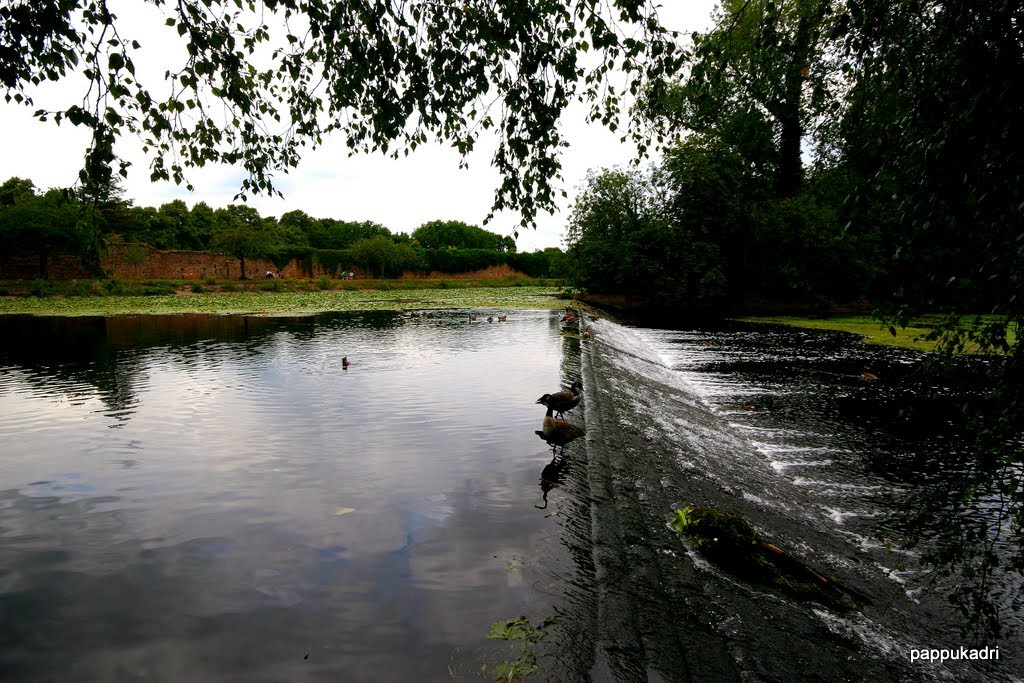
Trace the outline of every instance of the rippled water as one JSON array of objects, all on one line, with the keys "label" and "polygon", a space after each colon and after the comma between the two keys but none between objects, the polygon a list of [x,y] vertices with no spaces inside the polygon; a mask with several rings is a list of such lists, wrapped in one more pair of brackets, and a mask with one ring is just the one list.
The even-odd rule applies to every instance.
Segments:
[{"label": "rippled water", "polygon": [[[892,419],[918,359],[913,353],[864,347],[847,335],[746,326],[684,331],[626,327],[603,320],[592,323],[593,341],[563,335],[554,311],[515,311],[506,323],[469,322],[464,310],[321,314],[302,318],[186,315],[67,319],[0,317],[0,679],[15,681],[436,681],[494,677],[496,667],[523,654],[516,643],[485,639],[490,624],[524,615],[535,625],[554,617],[536,651],[540,681],[1011,680],[1021,661],[1020,640],[1005,643],[1001,667],[911,666],[908,648],[966,645],[940,592],[927,592],[913,557],[894,553],[880,540],[906,492],[934,474],[934,464],[963,447],[950,430]],[[667,525],[675,508],[693,504],[735,509],[771,541],[872,599],[854,611],[803,601],[714,567]],[[536,397],[580,378],[585,386],[583,404],[568,417],[588,430],[557,463],[536,435],[543,413]]]}]

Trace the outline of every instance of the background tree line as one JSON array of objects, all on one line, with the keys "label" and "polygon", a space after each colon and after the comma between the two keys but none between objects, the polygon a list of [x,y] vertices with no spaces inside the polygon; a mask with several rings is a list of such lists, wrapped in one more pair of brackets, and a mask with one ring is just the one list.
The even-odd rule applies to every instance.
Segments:
[{"label": "background tree line", "polygon": [[[1019,601],[1024,560],[1024,357],[1020,334],[1024,313],[1024,107],[1024,5],[1008,0],[723,0],[712,31],[696,35],[683,71],[643,91],[639,108],[657,130],[675,140],[651,168],[609,169],[591,174],[574,208],[569,227],[569,255],[576,284],[594,291],[628,292],[646,297],[661,309],[743,311],[756,299],[827,303],[867,296],[881,322],[894,328],[926,313],[941,354],[921,365],[921,387],[937,387],[954,377],[972,387],[950,423],[974,440],[966,458],[952,453],[940,465],[958,473],[948,489],[925,488],[906,503],[909,537],[938,572],[959,577],[951,601],[963,610],[965,630],[1000,636],[1007,598],[1002,585]],[[928,391],[899,405],[893,420],[908,425],[929,407]],[[983,363],[955,358],[966,349],[989,356]],[[991,514],[971,514],[982,499]],[[1012,553],[996,551],[1008,542]],[[893,463],[911,469],[922,464]]]},{"label": "background tree line", "polygon": [[202,201],[190,208],[183,200],[173,200],[157,208],[135,206],[114,186],[108,201],[94,205],[78,192],[53,189],[40,193],[30,180],[14,177],[0,185],[0,254],[31,254],[39,258],[40,276],[46,278],[47,260],[56,252],[84,255],[95,234],[104,243],[122,242],[147,244],[158,249],[213,251],[238,257],[245,272],[245,259],[265,258],[282,267],[295,258],[335,273],[357,266],[379,277],[396,277],[407,271],[459,273],[504,264],[534,277],[562,277],[566,273],[562,253],[557,247],[524,254],[516,253],[515,240],[460,221],[429,221],[409,234],[391,232],[386,226],[370,221],[344,221],[331,218],[314,218],[302,211],[289,211],[279,218],[265,217],[248,205],[236,204],[214,209]]},{"label": "background tree line", "polygon": [[997,0],[974,3],[909,0],[893,3],[870,0],[725,0],[717,11],[715,29],[695,36],[682,74],[651,86],[641,96],[640,110],[661,133],[676,139],[653,168],[609,169],[590,175],[569,222],[570,253],[577,285],[593,290],[627,291],[692,308],[741,308],[753,298],[845,301],[864,295],[883,311],[902,320],[915,313],[992,313],[1019,322],[1024,250],[1020,119],[1024,109],[1017,84],[1024,75],[1024,17],[1019,3]]}]

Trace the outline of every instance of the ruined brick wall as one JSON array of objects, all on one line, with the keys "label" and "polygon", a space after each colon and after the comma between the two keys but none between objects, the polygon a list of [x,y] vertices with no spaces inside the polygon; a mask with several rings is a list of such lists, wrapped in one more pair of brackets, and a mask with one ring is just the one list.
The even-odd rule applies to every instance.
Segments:
[{"label": "ruined brick wall", "polygon": [[[240,259],[204,251],[162,251],[143,244],[112,244],[101,257],[101,264],[107,276],[130,280],[173,280],[240,279]],[[36,279],[39,275],[39,257],[29,256],[0,258],[0,280]],[[49,279],[57,280],[88,279],[92,277],[75,256],[60,254],[49,257],[47,270]],[[478,271],[452,274],[432,272],[425,277],[454,279],[497,278],[523,274],[504,263]],[[285,278],[318,278],[326,274],[333,278],[338,276],[332,272],[328,273],[318,264],[310,270],[304,260],[292,260],[280,271]],[[246,275],[250,278],[261,279],[268,270],[276,273],[278,269],[271,261],[264,259],[246,259]],[[361,279],[375,277],[357,267],[350,267],[355,277]],[[424,278],[423,273],[407,272],[402,278]]]},{"label": "ruined brick wall", "polygon": [[[14,256],[10,257],[0,258],[0,280],[33,280],[38,278],[40,270],[39,258],[35,256]],[[47,261],[47,274],[50,279],[59,280],[85,279],[91,277],[88,270],[84,268],[77,257],[64,254],[57,254],[49,257]]]},{"label": "ruined brick wall", "polygon": [[461,273],[445,273],[437,271],[433,271],[426,275],[414,272],[407,272],[402,275],[402,278],[419,279],[425,278],[436,279],[444,278],[447,279],[471,279],[500,278],[517,275],[526,277],[523,273],[512,268],[506,264],[500,264],[479,270]]},{"label": "ruined brick wall", "polygon": [[[162,251],[143,244],[112,244],[101,257],[101,264],[107,276],[131,280],[166,279],[174,280],[239,279],[241,272],[239,259],[204,251]],[[93,277],[81,264],[77,257],[65,253],[49,257],[47,267],[48,277],[53,280],[87,279]],[[16,256],[0,259],[0,280],[35,279],[39,277],[39,259],[34,256]],[[323,268],[316,264],[310,272],[305,261],[293,260],[280,270],[285,278],[318,278],[325,274]],[[262,278],[268,270],[276,273],[278,269],[270,260],[246,258],[246,275],[251,278]],[[359,269],[354,267],[350,269],[359,278],[367,276]],[[333,278],[334,273],[326,273]]]},{"label": "ruined brick wall", "polygon": [[[176,280],[239,279],[241,275],[240,260],[234,257],[219,255],[204,251],[157,250],[147,245],[134,244],[110,245],[102,260],[103,267],[108,276],[129,280],[170,279]],[[245,262],[246,276],[251,277],[262,277],[268,270],[276,272],[278,268],[271,262],[264,259],[247,258]],[[281,270],[284,277],[304,277],[297,264],[294,260]]]}]

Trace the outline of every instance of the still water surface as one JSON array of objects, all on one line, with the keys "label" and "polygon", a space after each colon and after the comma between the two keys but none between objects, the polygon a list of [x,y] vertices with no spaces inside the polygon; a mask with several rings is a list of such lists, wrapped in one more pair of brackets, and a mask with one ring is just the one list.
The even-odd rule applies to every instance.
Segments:
[{"label": "still water surface", "polygon": [[[502,324],[468,323],[465,312],[342,314],[289,319],[193,316],[7,320],[0,364],[0,599],[0,678],[7,680],[445,680],[449,669],[479,665],[489,624],[522,614],[536,595],[536,549],[555,524],[540,509],[539,474],[550,454],[534,433],[544,415],[533,401],[560,384],[563,340],[549,311],[521,311]],[[354,363],[343,371],[342,355]]]},{"label": "still water surface", "polygon": [[[0,318],[0,679],[15,681],[437,681],[493,677],[494,666],[519,654],[508,643],[485,639],[490,624],[525,614],[534,624],[557,617],[538,647],[539,679],[572,681],[1011,680],[1021,661],[1020,640],[1007,641],[998,667],[911,666],[908,648],[969,645],[959,634],[957,617],[927,585],[912,555],[894,554],[880,539],[907,492],[957,448],[956,435],[892,423],[892,411],[919,356],[898,350],[864,348],[852,336],[740,325],[691,331],[655,330],[595,321],[591,343],[562,335],[555,311],[515,311],[506,323],[470,323],[464,310],[327,314],[298,318],[181,315],[98,318]],[[769,539],[872,599],[855,611],[805,602],[713,567],[666,525],[676,507],[693,504],[736,509]],[[569,418],[588,429],[557,469],[537,435],[543,411],[535,399],[580,378],[585,400]]]}]

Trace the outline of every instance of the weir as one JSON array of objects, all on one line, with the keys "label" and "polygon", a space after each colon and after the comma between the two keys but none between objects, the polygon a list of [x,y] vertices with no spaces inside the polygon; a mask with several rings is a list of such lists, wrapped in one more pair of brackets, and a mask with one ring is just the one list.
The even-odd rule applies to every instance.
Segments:
[{"label": "weir", "polygon": [[[779,398],[788,392],[820,390],[804,376],[802,390],[781,376],[777,384],[751,382],[738,372],[709,372],[707,368],[727,357],[733,364],[743,353],[722,334],[715,343],[700,339],[707,334],[634,329],[601,319],[592,325],[594,340],[581,345],[578,375],[583,378],[586,443],[566,449],[574,464],[567,485],[573,515],[579,514],[587,497],[591,546],[595,592],[569,610],[571,618],[559,628],[560,637],[592,628],[593,657],[584,680],[730,681],[735,680],[937,680],[951,676],[999,680],[1001,672],[960,664],[937,667],[910,663],[913,648],[960,645],[964,641],[942,596],[910,590],[894,566],[902,560],[873,538],[871,527],[884,513],[884,500],[892,488],[858,470],[856,439],[843,439],[844,424],[819,418],[811,428],[787,415]],[[711,563],[668,525],[674,511],[690,504],[737,511],[767,540],[866,598],[865,604],[846,608],[799,599],[773,587],[753,583]],[[735,404],[761,396],[754,411]],[[576,379],[576,368],[566,366],[562,381]],[[572,669],[584,669],[578,652]],[[563,649],[555,658],[564,663],[568,656]]]}]

